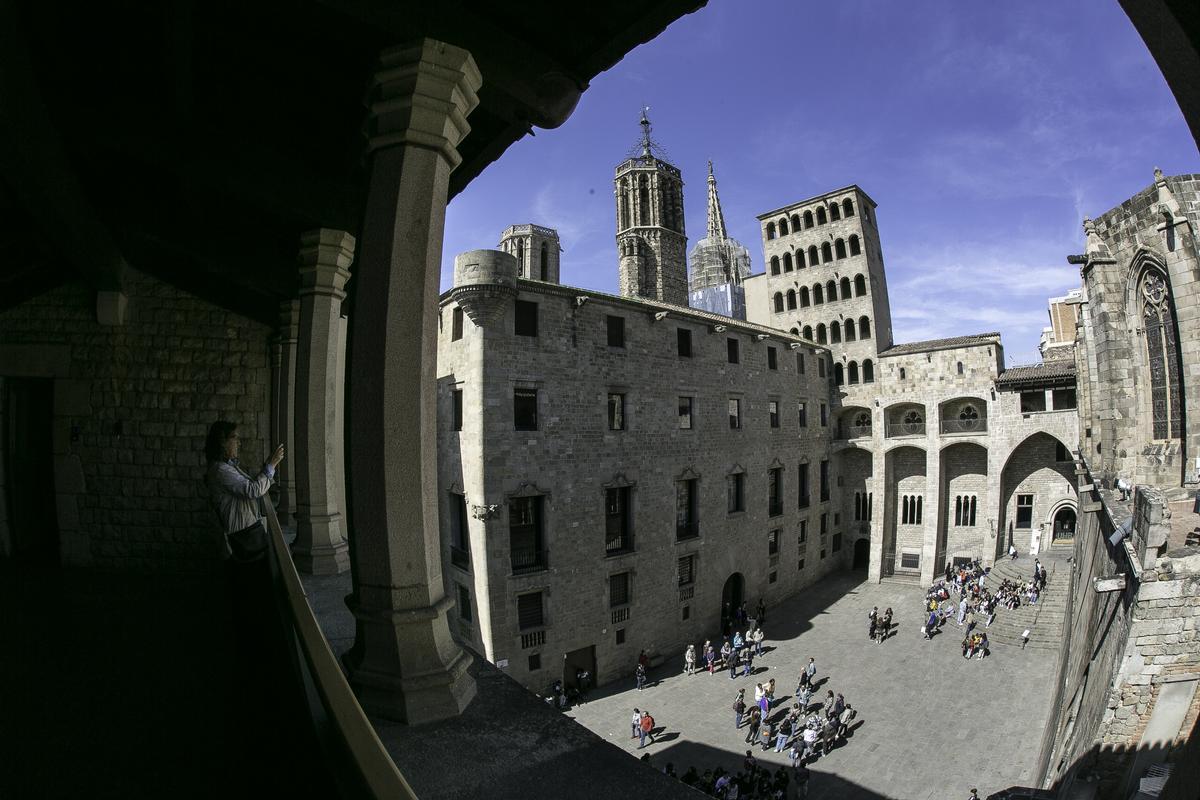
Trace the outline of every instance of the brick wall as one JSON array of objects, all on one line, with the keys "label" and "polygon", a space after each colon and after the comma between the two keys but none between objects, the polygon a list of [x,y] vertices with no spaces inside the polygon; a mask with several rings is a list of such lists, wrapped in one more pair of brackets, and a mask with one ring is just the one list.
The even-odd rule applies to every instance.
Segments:
[{"label": "brick wall", "polygon": [[130,271],[125,289],[128,305],[124,325],[109,327],[96,323],[96,293],[80,284],[67,284],[0,313],[0,372],[13,375],[27,374],[17,360],[22,353],[60,365],[54,373],[56,470],[75,476],[70,481],[56,480],[62,561],[105,568],[165,571],[195,571],[209,568],[215,555],[214,516],[203,491],[204,439],[209,423],[221,417],[239,422],[243,462],[252,463],[265,456],[269,375],[266,326],[214,306],[140,273]]}]

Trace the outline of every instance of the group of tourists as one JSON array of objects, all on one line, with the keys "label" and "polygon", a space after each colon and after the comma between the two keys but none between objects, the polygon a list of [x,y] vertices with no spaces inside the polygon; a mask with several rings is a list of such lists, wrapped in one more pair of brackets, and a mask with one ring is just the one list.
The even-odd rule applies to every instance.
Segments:
[{"label": "group of tourists", "polygon": [[[746,751],[742,769],[735,773],[727,771],[718,766],[700,773],[692,766],[681,776],[677,775],[673,765],[669,763],[663,769],[664,773],[709,796],[730,800],[781,800],[788,796],[788,789],[791,777],[783,766],[772,772],[767,766],[759,764],[750,751]],[[804,769],[795,772],[798,792],[796,796],[804,798],[807,794],[808,771]]]},{"label": "group of tourists", "polygon": [[[705,669],[711,676],[718,670],[728,669],[730,679],[735,679],[740,675],[746,677],[752,674],[754,659],[762,655],[765,634],[760,624],[747,628],[744,634],[736,630],[731,638],[726,638],[718,650],[710,640],[706,640],[700,654]],[[684,673],[689,676],[696,674],[698,665],[698,653],[694,644],[688,644],[684,654]]]},{"label": "group of tourists", "polygon": [[878,607],[873,607],[872,611],[868,614],[869,624],[869,639],[878,643],[883,643],[888,637],[892,624],[893,612],[889,606],[882,615],[879,614]]}]

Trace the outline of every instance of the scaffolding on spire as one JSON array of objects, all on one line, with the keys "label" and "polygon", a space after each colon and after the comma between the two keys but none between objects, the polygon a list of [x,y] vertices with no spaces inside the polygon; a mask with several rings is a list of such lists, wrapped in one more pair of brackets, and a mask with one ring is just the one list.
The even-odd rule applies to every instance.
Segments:
[{"label": "scaffolding on spire", "polygon": [[690,275],[689,288],[691,306],[738,319],[746,319],[745,296],[743,282],[751,273],[750,252],[741,243],[728,237],[711,161],[709,161],[707,219],[706,237],[697,242],[689,254]]},{"label": "scaffolding on spire", "polygon": [[649,106],[643,106],[639,123],[641,130],[641,135],[638,142],[626,155],[626,159],[637,159],[647,161],[654,159],[665,162],[671,163],[670,157],[664,147],[652,137],[652,125],[648,116]]}]

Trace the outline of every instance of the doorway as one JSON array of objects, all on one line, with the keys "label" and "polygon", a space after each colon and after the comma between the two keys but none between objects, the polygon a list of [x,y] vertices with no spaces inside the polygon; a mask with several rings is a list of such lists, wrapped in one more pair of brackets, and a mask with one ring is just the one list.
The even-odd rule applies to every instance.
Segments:
[{"label": "doorway", "polygon": [[597,685],[595,650],[595,645],[585,647],[574,650],[564,655],[562,681],[564,690],[573,689],[580,692],[584,692],[589,688]]},{"label": "doorway", "polygon": [[726,581],[722,590],[721,627],[723,635],[728,635],[731,631],[734,618],[734,614],[744,601],[744,579],[741,573],[732,573]]},{"label": "doorway", "polygon": [[53,380],[42,378],[3,378],[3,412],[0,416],[0,441],[3,447],[3,487],[12,557],[25,560],[59,563],[59,548],[52,448]]},{"label": "doorway", "polygon": [[869,568],[870,550],[869,538],[861,538],[855,541],[854,550],[853,569],[858,570],[865,570]]},{"label": "doorway", "polygon": [[1073,540],[1075,531],[1077,516],[1075,510],[1068,506],[1064,506],[1055,515],[1053,521],[1052,541],[1055,542]]}]

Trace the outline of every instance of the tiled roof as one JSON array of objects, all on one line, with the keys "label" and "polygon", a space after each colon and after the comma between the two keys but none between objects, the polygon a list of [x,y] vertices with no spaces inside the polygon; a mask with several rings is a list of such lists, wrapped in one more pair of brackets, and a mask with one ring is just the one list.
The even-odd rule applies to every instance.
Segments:
[{"label": "tiled roof", "polygon": [[998,343],[1000,339],[1000,332],[988,332],[979,334],[922,341],[896,345],[878,353],[882,357],[895,356],[961,347]]},{"label": "tiled roof", "polygon": [[1076,368],[1074,362],[1069,360],[1061,360],[1047,363],[1010,367],[997,378],[995,382],[997,386],[1021,384],[1045,384],[1053,382],[1074,382],[1076,374]]}]

